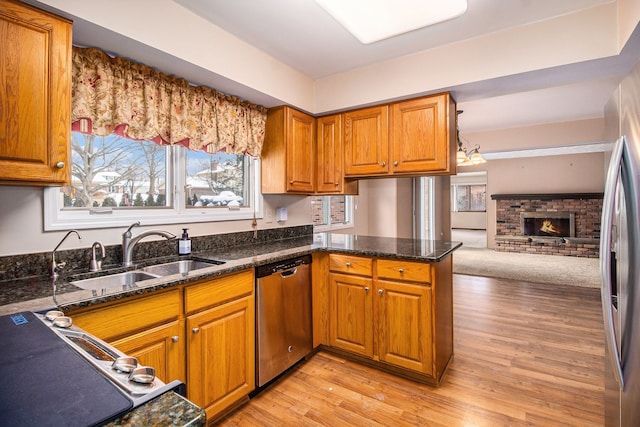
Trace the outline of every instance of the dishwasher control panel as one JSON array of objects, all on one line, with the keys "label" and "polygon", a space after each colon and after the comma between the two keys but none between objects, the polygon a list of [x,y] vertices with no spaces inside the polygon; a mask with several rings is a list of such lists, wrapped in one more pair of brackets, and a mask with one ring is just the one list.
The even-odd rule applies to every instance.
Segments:
[{"label": "dishwasher control panel", "polygon": [[306,256],[290,259],[269,264],[257,267],[256,270],[256,277],[264,277],[275,273],[292,269],[301,265],[311,264],[311,255],[306,255]]}]

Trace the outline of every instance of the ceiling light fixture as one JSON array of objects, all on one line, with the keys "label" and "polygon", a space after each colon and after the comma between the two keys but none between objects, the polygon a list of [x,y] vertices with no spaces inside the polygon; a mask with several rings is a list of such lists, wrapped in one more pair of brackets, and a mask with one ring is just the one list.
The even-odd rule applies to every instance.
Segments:
[{"label": "ceiling light fixture", "polygon": [[[461,138],[459,134],[459,128],[456,127],[456,133],[458,148],[456,155],[456,162],[458,166],[468,166],[481,164],[486,162],[486,161],[480,152],[480,145],[476,144],[474,148],[463,148],[463,143]],[[457,122],[457,116],[463,113],[463,110],[458,110],[456,117],[456,124]],[[470,145],[467,140],[465,141],[469,147]]]},{"label": "ceiling light fixture", "polygon": [[314,0],[319,5],[331,15],[354,36],[364,44],[368,44],[431,25],[457,17],[466,12],[467,8],[467,0],[328,0]]}]

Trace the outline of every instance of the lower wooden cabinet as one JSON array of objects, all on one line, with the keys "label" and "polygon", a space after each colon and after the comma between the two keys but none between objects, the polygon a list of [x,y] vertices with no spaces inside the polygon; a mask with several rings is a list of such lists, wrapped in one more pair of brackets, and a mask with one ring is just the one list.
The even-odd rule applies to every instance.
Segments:
[{"label": "lower wooden cabinet", "polygon": [[161,291],[144,296],[127,298],[116,302],[99,305],[69,313],[75,325],[100,338],[127,354],[138,358],[141,363],[155,368],[158,378],[167,383],[174,380],[183,381],[187,386],[187,397],[206,411],[208,420],[215,419],[240,402],[248,399],[248,394],[255,389],[255,328],[254,273],[252,268],[243,271]]},{"label": "lower wooden cabinet", "polygon": [[433,375],[433,351],[431,309],[431,287],[423,284],[412,284],[379,280],[376,289],[376,296],[378,308],[378,349],[379,359],[384,362],[429,375]]},{"label": "lower wooden cabinet", "polygon": [[321,270],[328,269],[329,273],[324,285],[328,291],[322,291],[323,283],[314,283],[315,295],[327,295],[323,300],[314,299],[314,313],[329,313],[328,332],[315,327],[314,345],[323,345],[344,355],[352,355],[359,360],[369,360],[376,366],[433,385],[438,385],[453,355],[452,289],[451,257],[437,263],[418,262],[393,259],[381,259],[341,254],[331,254],[327,257],[317,257],[318,261],[327,263],[327,267],[315,266]]},{"label": "lower wooden cabinet", "polygon": [[154,367],[157,378],[166,383],[176,380],[185,381],[185,359],[184,326],[183,321],[176,321],[108,343],[130,356],[136,357],[142,365]]},{"label": "lower wooden cabinet", "polygon": [[329,324],[330,328],[329,336],[331,346],[369,357],[373,357],[373,321],[372,290],[373,286],[371,278],[331,273],[330,278],[330,289],[329,293],[331,303]]},{"label": "lower wooden cabinet", "polygon": [[254,336],[255,326],[254,315],[255,311],[253,295],[209,309],[188,317],[186,321],[188,335],[188,369],[187,386],[189,399],[206,410],[208,420],[214,418],[247,396],[255,387],[255,361]]}]

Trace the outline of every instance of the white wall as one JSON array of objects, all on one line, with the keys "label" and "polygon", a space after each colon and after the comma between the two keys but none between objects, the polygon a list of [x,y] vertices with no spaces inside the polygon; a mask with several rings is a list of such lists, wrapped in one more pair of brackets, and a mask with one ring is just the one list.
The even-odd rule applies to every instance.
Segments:
[{"label": "white wall", "polygon": [[[37,187],[0,186],[0,256],[52,251],[66,232],[44,232],[43,213],[43,190]],[[277,195],[264,196],[264,208],[274,210],[279,207],[288,207],[288,221],[281,223],[267,223],[262,219],[258,219],[258,229],[265,229],[311,224],[311,213],[310,198],[303,196]],[[190,236],[252,231],[251,220],[163,225],[135,228],[140,231],[153,228],[166,230],[177,235],[181,235],[181,228],[188,227]],[[90,247],[93,242],[98,240],[107,245],[121,244],[121,234],[126,230],[122,228],[79,230],[82,240],[68,239],[63,245],[63,249]]]}]

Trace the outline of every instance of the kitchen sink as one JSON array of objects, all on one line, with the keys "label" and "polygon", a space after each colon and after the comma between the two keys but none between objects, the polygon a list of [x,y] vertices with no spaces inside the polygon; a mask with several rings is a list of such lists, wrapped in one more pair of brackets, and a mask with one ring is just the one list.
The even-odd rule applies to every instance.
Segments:
[{"label": "kitchen sink", "polygon": [[140,271],[130,271],[127,272],[109,275],[69,282],[73,285],[82,289],[89,290],[102,290],[117,287],[121,287],[124,289],[134,287],[135,283],[146,280],[157,278],[159,275],[148,272]]},{"label": "kitchen sink", "polygon": [[224,264],[224,261],[209,260],[205,261],[201,260],[182,260],[178,261],[144,267],[141,271],[159,276],[166,276],[176,274],[181,274],[186,275],[192,271],[210,267],[216,265]]},{"label": "kitchen sink", "polygon": [[224,261],[208,260],[182,260],[178,261],[148,266],[141,269],[126,272],[79,280],[69,282],[79,288],[87,290],[107,292],[116,288],[122,288],[122,290],[132,289],[136,287],[136,283],[156,278],[177,274],[181,274],[185,276],[192,271],[207,268],[216,265],[220,265],[225,263]]}]

